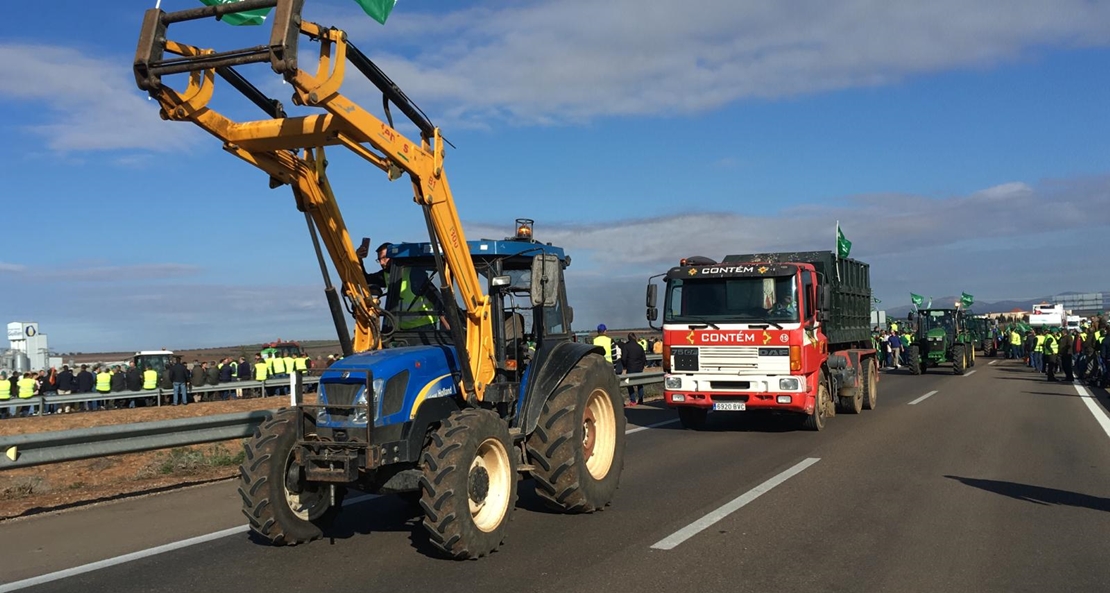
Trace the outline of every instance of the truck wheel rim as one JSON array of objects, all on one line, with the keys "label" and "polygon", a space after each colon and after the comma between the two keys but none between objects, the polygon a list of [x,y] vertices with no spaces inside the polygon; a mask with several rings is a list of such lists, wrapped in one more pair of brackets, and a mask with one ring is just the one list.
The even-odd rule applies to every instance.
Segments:
[{"label": "truck wheel rim", "polygon": [[285,499],[288,507],[293,514],[304,521],[308,521],[316,519],[323,515],[329,505],[327,497],[327,487],[318,487],[314,489],[308,489],[306,484],[301,475],[300,468],[294,465],[292,449],[287,458],[285,477],[283,484]]},{"label": "truck wheel rim", "polygon": [[616,427],[615,414],[611,399],[604,390],[596,389],[589,395],[583,419],[583,451],[587,470],[593,478],[599,480],[608,475],[615,454],[616,442]]},{"label": "truck wheel rim", "polygon": [[468,499],[471,516],[476,527],[483,532],[492,532],[501,524],[507,512],[512,484],[514,477],[507,450],[499,439],[492,437],[483,441],[479,446],[468,475]]}]

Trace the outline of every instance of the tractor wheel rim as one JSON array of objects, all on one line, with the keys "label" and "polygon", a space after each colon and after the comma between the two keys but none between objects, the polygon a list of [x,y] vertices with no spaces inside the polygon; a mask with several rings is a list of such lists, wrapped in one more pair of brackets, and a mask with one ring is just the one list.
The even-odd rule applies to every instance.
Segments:
[{"label": "tractor wheel rim", "polygon": [[319,486],[313,489],[308,489],[299,468],[294,465],[293,452],[292,449],[287,458],[285,476],[283,483],[283,489],[287,506],[293,514],[304,521],[308,521],[316,519],[323,515],[330,505],[326,488]]},{"label": "tractor wheel rim", "polygon": [[499,439],[491,437],[483,441],[478,448],[468,474],[468,500],[470,513],[475,526],[483,532],[492,532],[501,525],[508,510],[514,477],[514,473],[507,450]]},{"label": "tractor wheel rim", "polygon": [[609,474],[615,455],[617,441],[616,418],[610,395],[601,389],[595,389],[588,397],[583,418],[583,453],[587,470],[594,479],[601,480]]}]

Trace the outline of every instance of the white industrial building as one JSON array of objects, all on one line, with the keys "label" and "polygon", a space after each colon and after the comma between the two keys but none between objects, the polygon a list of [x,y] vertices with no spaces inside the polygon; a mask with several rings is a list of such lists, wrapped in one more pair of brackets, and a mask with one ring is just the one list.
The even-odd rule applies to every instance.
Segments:
[{"label": "white industrial building", "polygon": [[46,334],[39,332],[38,322],[12,322],[7,325],[7,336],[10,343],[10,348],[0,359],[0,368],[23,372],[35,370],[44,370],[52,367],[60,367],[62,363],[61,357],[51,357]]}]

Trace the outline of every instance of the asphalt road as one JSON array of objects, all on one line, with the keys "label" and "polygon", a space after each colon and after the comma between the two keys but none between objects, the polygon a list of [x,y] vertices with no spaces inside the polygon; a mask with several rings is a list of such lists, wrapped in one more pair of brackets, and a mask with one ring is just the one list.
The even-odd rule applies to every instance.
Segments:
[{"label": "asphalt road", "polygon": [[[593,515],[567,516],[546,512],[525,483],[508,539],[499,552],[476,562],[454,562],[436,557],[410,507],[395,497],[378,497],[346,507],[331,539],[287,549],[258,544],[244,531],[233,484],[227,483],[0,524],[0,590],[116,592],[225,591],[256,593],[291,590],[632,592],[681,591],[1001,591],[1107,591],[1110,579],[1110,420],[1098,420],[1110,405],[1106,392],[1046,381],[1014,362],[979,359],[972,375],[931,372],[918,378],[898,371],[882,375],[878,409],[855,416],[839,415],[820,433],[799,432],[781,422],[754,422],[742,414],[713,414],[705,432],[684,431],[674,422],[630,434],[621,488],[611,509]],[[19,581],[136,551],[139,558],[26,588]],[[649,407],[629,410],[630,428],[674,420],[674,412]],[[230,529],[232,533],[163,553],[143,555],[152,547]]]}]

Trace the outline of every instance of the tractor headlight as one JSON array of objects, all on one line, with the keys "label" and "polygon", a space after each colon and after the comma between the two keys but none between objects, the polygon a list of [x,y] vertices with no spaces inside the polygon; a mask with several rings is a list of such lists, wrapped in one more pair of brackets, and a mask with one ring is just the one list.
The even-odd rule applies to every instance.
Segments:
[{"label": "tractor headlight", "polygon": [[372,400],[368,396],[367,390],[363,389],[356,398],[355,404],[360,407],[356,408],[353,419],[354,423],[368,423],[368,409],[360,406],[367,406],[373,400],[373,404],[368,408],[376,411],[376,405],[379,395],[384,388],[384,380],[379,378],[374,380],[372,384]]}]

